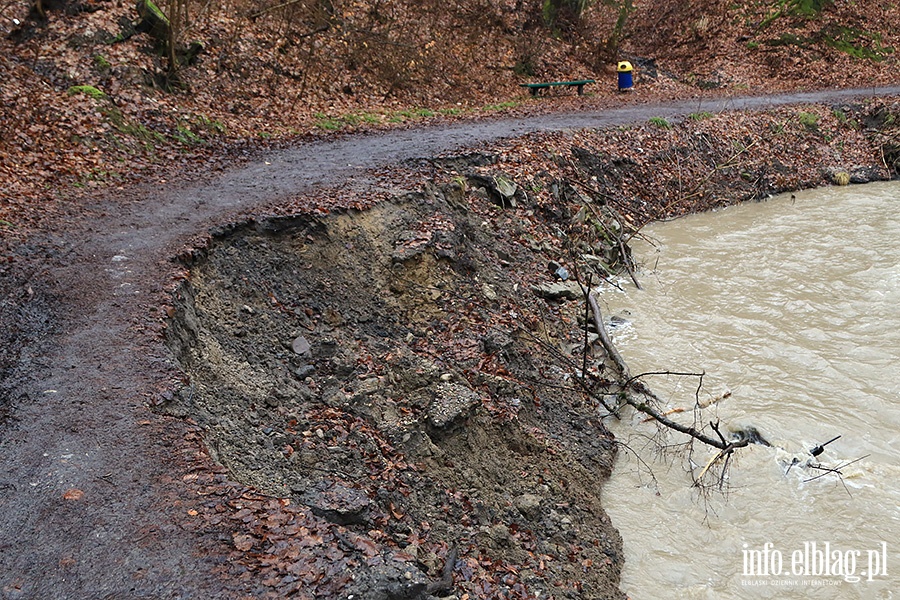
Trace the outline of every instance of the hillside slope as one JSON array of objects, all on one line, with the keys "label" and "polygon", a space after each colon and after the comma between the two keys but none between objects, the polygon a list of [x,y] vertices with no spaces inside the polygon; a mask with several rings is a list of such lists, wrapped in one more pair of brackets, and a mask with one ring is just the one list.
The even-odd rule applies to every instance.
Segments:
[{"label": "hillside slope", "polygon": [[[4,233],[20,236],[62,207],[57,200],[77,199],[84,189],[118,187],[135,180],[160,179],[192,166],[195,171],[224,149],[264,143],[308,133],[399,126],[434,118],[453,119],[490,114],[499,110],[536,112],[699,95],[765,93],[773,90],[876,85],[896,81],[899,8],[868,0],[854,3],[795,0],[762,3],[709,0],[699,3],[593,2],[577,18],[570,8],[583,2],[506,0],[408,1],[386,3],[375,0],[207,3],[172,0],[161,8],[170,15],[183,14],[172,29],[183,64],[169,60],[148,33],[135,32],[133,25],[140,21],[134,4],[101,0],[43,0],[44,19],[28,0],[17,0],[0,9],[0,176],[6,183],[0,194],[0,221]],[[560,93],[553,100],[528,98],[520,83],[587,77],[598,80],[583,99]],[[626,99],[616,92],[614,65],[617,59],[630,59],[637,67],[637,92]],[[203,50],[189,61],[184,55],[193,41],[203,43]]]}]

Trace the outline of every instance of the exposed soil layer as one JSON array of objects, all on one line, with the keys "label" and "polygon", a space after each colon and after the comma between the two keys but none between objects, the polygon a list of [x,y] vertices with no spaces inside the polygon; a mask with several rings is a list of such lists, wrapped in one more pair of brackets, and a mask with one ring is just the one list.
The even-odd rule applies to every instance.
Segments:
[{"label": "exposed soil layer", "polygon": [[[860,181],[896,175],[898,107],[893,99],[852,102],[858,91],[750,100],[752,107],[808,99],[837,103],[686,119],[677,116],[721,109],[690,104],[634,107],[595,114],[550,116],[536,121],[501,121],[360,137],[303,145],[187,187],[128,189],[118,197],[83,206],[24,244],[10,244],[0,269],[1,468],[0,593],[9,598],[231,597],[336,596],[339,590],[376,589],[399,597],[442,593],[448,588],[443,565],[451,562],[453,589],[477,598],[488,587],[526,596],[540,590],[587,597],[616,597],[617,539],[596,504],[597,479],[608,470],[613,450],[586,396],[549,387],[575,371],[567,362],[580,351],[579,302],[546,301],[530,289],[550,282],[549,259],[584,274],[623,257],[602,253],[616,212],[623,226],[840,179]],[[183,272],[169,260],[187,245],[198,248],[181,254],[193,265],[177,309],[165,305]],[[192,378],[184,380],[159,338],[166,321],[176,316],[168,336]],[[474,155],[428,158],[482,140],[492,143]],[[497,199],[498,177],[515,183],[522,194]],[[301,215],[291,218],[246,220],[257,212]],[[207,228],[238,222],[206,241]],[[671,129],[647,124],[649,117],[669,118]],[[375,175],[372,167],[406,165]]]},{"label": "exposed soil layer", "polygon": [[[183,290],[180,317],[169,331],[194,385],[182,391],[169,410],[195,418],[207,431],[214,455],[235,477],[270,495],[289,498],[337,525],[355,544],[339,551],[347,592],[387,598],[403,580],[372,572],[397,563],[412,576],[404,586],[427,588],[429,578],[438,579],[449,549],[458,549],[458,589],[482,597],[546,595],[557,597],[619,597],[615,585],[621,565],[621,541],[599,504],[600,483],[610,473],[615,445],[590,404],[565,383],[570,374],[553,360],[561,331],[550,336],[542,324],[559,320],[527,287],[514,285],[535,269],[532,253],[519,247],[535,226],[515,214],[499,215],[486,198],[469,206],[460,187],[452,186],[381,203],[363,212],[352,211],[316,219],[291,219],[241,227],[215,241]],[[278,558],[278,534],[254,540],[254,550]],[[323,578],[319,594],[341,589],[335,578]]]}]

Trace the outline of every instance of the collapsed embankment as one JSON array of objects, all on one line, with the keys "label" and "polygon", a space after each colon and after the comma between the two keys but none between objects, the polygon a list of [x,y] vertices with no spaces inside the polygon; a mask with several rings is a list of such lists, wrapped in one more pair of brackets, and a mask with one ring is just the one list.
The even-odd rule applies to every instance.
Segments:
[{"label": "collapsed embankment", "polygon": [[895,103],[883,100],[855,105],[791,107],[760,113],[695,114],[675,124],[661,120],[622,128],[535,135],[503,142],[470,154],[437,158],[421,168],[421,189],[383,201],[366,210],[306,214],[250,221],[221,230],[191,258],[191,276],[180,289],[167,339],[191,380],[163,409],[195,420],[203,427],[211,454],[237,479],[263,495],[227,499],[211,494],[202,518],[231,532],[237,574],[256,583],[258,596],[424,598],[428,596],[622,598],[617,584],[623,558],[620,539],[600,506],[600,486],[612,467],[617,446],[604,425],[593,385],[603,381],[604,357],[583,328],[584,305],[577,287],[559,279],[557,265],[586,282],[631,268],[626,241],[645,222],[832,182],[862,182],[893,177],[899,154],[895,131],[900,111]]}]

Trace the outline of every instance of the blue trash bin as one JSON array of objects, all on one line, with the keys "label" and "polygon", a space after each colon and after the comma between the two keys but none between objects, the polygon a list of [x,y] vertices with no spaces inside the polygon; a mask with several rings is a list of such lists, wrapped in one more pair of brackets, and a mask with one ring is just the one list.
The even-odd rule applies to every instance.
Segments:
[{"label": "blue trash bin", "polygon": [[620,61],[617,66],[618,80],[618,87],[619,91],[628,91],[633,89],[633,67],[631,63],[627,61]]}]

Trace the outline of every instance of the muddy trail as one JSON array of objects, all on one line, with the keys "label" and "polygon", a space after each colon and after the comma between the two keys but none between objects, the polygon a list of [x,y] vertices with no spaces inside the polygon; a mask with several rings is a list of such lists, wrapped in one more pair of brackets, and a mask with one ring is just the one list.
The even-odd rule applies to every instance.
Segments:
[{"label": "muddy trail", "polygon": [[[490,560],[509,566],[502,584],[510,594],[525,585],[564,597],[620,597],[614,583],[622,560],[618,538],[595,499],[614,452],[605,431],[575,399],[508,383],[542,377],[556,350],[539,343],[542,322],[532,323],[535,341],[511,337],[517,309],[539,314],[557,309],[517,285],[531,268],[515,253],[524,235],[511,215],[462,207],[452,185],[402,197],[395,190],[420,188],[423,181],[391,181],[373,176],[372,170],[533,132],[608,127],[702,111],[745,110],[900,93],[894,88],[629,106],[597,113],[551,115],[529,120],[500,120],[342,138],[264,155],[251,164],[191,186],[140,190],[87,207],[85,214],[15,248],[2,273],[3,356],[0,365],[0,488],[2,492],[0,588],[1,598],[124,598],[283,597],[329,579],[337,591],[371,597],[423,597],[448,593],[448,561],[458,578],[482,586],[498,585]],[[386,189],[399,198],[364,212],[250,220],[248,215],[272,212],[284,200],[339,187]],[[521,204],[550,229],[561,217],[525,200]],[[486,365],[466,351],[465,338],[498,359]],[[182,250],[218,226],[213,242],[191,254]],[[194,266],[187,284],[172,257],[180,254]],[[427,361],[411,351],[429,346],[444,350]],[[167,348],[160,339],[161,326],[172,318]],[[312,551],[294,541],[316,539]],[[571,474],[564,485],[550,473]],[[192,376],[182,378],[176,356]]]}]

